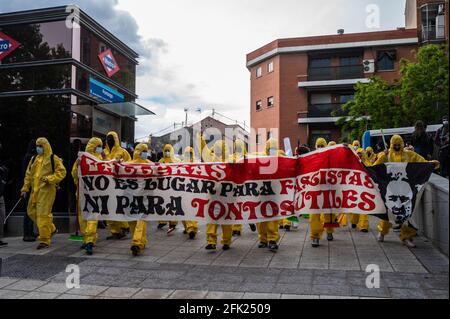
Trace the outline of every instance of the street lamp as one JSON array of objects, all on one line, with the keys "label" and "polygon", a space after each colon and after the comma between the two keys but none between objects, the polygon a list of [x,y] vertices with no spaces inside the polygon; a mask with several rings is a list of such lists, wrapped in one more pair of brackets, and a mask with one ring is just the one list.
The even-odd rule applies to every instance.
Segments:
[{"label": "street lamp", "polygon": [[[188,112],[192,110],[193,109],[195,108],[191,107],[187,107],[185,108],[184,109],[185,114],[186,112],[185,119],[185,127],[189,126],[188,125]],[[200,107],[196,107],[194,111],[198,113],[202,113],[202,108]]]}]

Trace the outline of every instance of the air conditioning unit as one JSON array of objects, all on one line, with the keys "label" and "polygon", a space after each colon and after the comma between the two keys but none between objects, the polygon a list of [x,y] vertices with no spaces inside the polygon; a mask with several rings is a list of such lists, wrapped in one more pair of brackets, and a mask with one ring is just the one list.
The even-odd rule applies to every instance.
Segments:
[{"label": "air conditioning unit", "polygon": [[363,63],[364,73],[374,73],[375,71],[375,63],[374,59],[366,59],[368,60],[363,60]]}]

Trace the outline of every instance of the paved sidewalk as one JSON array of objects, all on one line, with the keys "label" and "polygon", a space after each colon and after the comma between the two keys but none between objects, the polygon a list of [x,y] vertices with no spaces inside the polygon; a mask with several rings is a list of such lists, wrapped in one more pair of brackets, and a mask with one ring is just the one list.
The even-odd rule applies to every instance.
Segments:
[{"label": "paved sidewalk", "polygon": [[[130,239],[118,241],[105,241],[106,231],[100,231],[100,240],[93,256],[87,256],[79,249],[80,243],[68,241],[68,235],[62,234],[55,236],[54,243],[50,250],[36,251],[36,243],[25,243],[19,238],[7,238],[8,247],[0,249],[2,268],[0,280],[0,298],[155,298],[200,299],[205,298],[230,299],[253,298],[271,299],[284,298],[448,298],[448,259],[423,238],[417,238],[418,249],[409,249],[401,244],[397,233],[391,232],[381,244],[376,241],[375,225],[378,219],[371,217],[371,232],[365,234],[349,228],[336,229],[334,242],[321,241],[321,248],[312,248],[309,241],[307,220],[302,220],[299,229],[290,232],[280,231],[282,235],[279,252],[275,254],[265,249],[259,249],[257,236],[246,225],[242,236],[234,239],[231,250],[224,252],[219,244],[217,252],[205,251],[205,227],[201,225],[199,235],[194,241],[188,240],[181,230],[181,222],[173,236],[167,236],[165,231],[157,231],[155,222],[149,224],[149,245],[141,257],[133,257],[129,251]],[[368,264],[377,264],[381,271],[380,289],[367,289],[365,283],[367,275],[365,271]],[[67,276],[66,267],[71,264],[79,265],[81,274],[80,289],[67,289],[65,283]]]}]

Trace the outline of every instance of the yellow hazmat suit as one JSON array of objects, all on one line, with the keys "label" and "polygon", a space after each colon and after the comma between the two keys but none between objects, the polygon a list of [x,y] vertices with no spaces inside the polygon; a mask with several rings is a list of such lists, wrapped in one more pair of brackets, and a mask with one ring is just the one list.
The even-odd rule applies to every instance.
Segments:
[{"label": "yellow hazmat suit", "polygon": [[[350,221],[352,225],[352,229],[357,227],[360,231],[365,232],[367,232],[369,227],[369,219],[368,215],[352,214],[350,214]],[[359,148],[356,152],[360,159],[364,166],[371,166],[372,164],[368,159],[365,152],[362,148]]]},{"label": "yellow hazmat suit", "polygon": [[[148,243],[147,238],[147,221],[140,220],[138,221],[133,221],[128,223],[130,227],[132,238],[131,250],[135,256],[139,255]],[[151,164],[152,162],[146,158],[148,157],[143,158],[140,156],[144,153],[149,153],[149,149],[147,144],[141,143],[136,146],[131,163],[138,164]]]},{"label": "yellow hazmat suit", "polygon": [[[109,132],[106,137],[105,154],[106,156],[105,160],[121,160],[125,162],[131,161],[131,157],[127,150],[123,149],[120,145],[118,134],[115,132]],[[108,220],[107,224],[110,231],[113,236],[124,236],[123,231],[130,228],[127,222],[109,221]]]},{"label": "yellow hazmat suit", "polygon": [[328,144],[328,147],[334,146],[338,144],[334,141],[330,141]]},{"label": "yellow hazmat suit", "polygon": [[57,231],[53,221],[52,209],[56,194],[57,188],[57,184],[61,182],[66,176],[66,170],[61,159],[53,154],[54,171],[52,167],[52,150],[47,138],[38,138],[35,146],[43,148],[43,153],[34,157],[29,163],[27,169],[24,180],[24,184],[21,190],[22,194],[31,192],[30,198],[28,204],[27,211],[28,215],[38,227],[39,233],[38,239],[41,244],[37,247],[40,249],[50,246],[52,236]]},{"label": "yellow hazmat suit", "polygon": [[358,140],[354,140],[356,141],[353,141],[352,146],[352,148],[356,151],[360,148],[361,148],[360,142]]},{"label": "yellow hazmat suit", "polygon": [[[163,158],[161,158],[159,162],[162,163],[168,164],[173,163],[179,163],[180,161],[175,156],[173,145],[167,144],[163,146]],[[169,228],[172,229],[179,223],[176,221],[170,221],[169,224]],[[159,224],[160,229],[162,225],[166,225],[168,223],[165,221],[160,221]]]},{"label": "yellow hazmat suit", "polygon": [[[71,174],[75,184],[77,188],[76,196],[77,200],[77,212],[80,230],[84,237],[83,241],[85,245],[90,244],[95,245],[98,239],[97,231],[98,221],[88,221],[84,220],[81,214],[81,210],[79,206],[79,201],[78,178],[78,159],[74,164],[72,168]],[[99,159],[103,159],[101,153],[96,153],[96,148],[103,148],[103,143],[101,139],[95,137],[90,139],[86,147],[86,152],[94,156]]]},{"label": "yellow hazmat suit", "polygon": [[[228,157],[227,155],[226,144],[224,140],[219,140],[214,143],[213,149],[209,149],[205,141],[202,136],[198,135],[197,137],[200,141],[201,146],[199,152],[201,155],[204,162],[216,162],[214,163],[226,162]],[[207,242],[206,249],[214,249],[217,244],[217,230],[219,225],[215,224],[207,224],[206,230]],[[232,225],[220,225],[222,230],[222,239],[221,243],[224,247],[223,246],[224,250],[229,249],[232,241]]]},{"label": "yellow hazmat suit", "polygon": [[[321,238],[324,230],[324,223],[333,223],[335,220],[335,214],[310,214],[310,239],[312,240],[316,239],[317,240]],[[325,148],[328,146],[326,140],[323,138],[319,138],[316,140],[315,147],[317,149]],[[333,228],[325,228],[325,230],[329,236],[330,240],[334,231]]]},{"label": "yellow hazmat suit", "polygon": [[[260,245],[259,246],[260,248],[264,248],[271,244],[277,244],[280,238],[278,227],[280,221],[270,221],[266,222],[262,222],[257,224],[257,228],[259,236]],[[265,152],[261,155],[270,156],[284,156],[285,153],[279,149],[279,145],[276,139],[270,138],[265,145]]]},{"label": "yellow hazmat suit", "polygon": [[372,166],[374,162],[375,161],[377,156],[374,152],[373,148],[371,147],[367,147],[365,151],[366,152],[366,156],[367,160],[371,163]]},{"label": "yellow hazmat suit", "polygon": [[[183,221],[183,224],[185,229],[185,233],[189,234],[189,239],[194,239],[198,232],[198,222],[194,221]],[[196,162],[194,148],[187,146],[184,151],[183,162],[186,163],[194,163]]]},{"label": "yellow hazmat suit", "polygon": [[[375,165],[379,165],[384,163],[393,162],[429,162],[418,154],[412,151],[405,150],[404,148],[405,146],[402,137],[398,135],[394,135],[391,139],[390,144],[390,148],[387,154],[383,153],[378,154],[378,158],[374,164]],[[410,227],[408,223],[404,223],[401,227],[400,234],[400,240],[404,241],[406,240],[410,241],[417,235],[417,231],[414,227]],[[386,220],[380,220],[377,226],[377,229],[382,238],[389,233],[389,229],[393,226],[390,222]],[[401,147],[397,150],[395,150],[395,145],[399,145]],[[435,161],[431,161],[437,166],[439,165],[439,162]],[[378,240],[382,241],[383,239],[380,240],[380,235]]]},{"label": "yellow hazmat suit", "polygon": [[[236,139],[234,143],[233,150],[233,154],[229,156],[229,162],[235,163],[239,161],[248,155],[246,147],[244,141],[240,140],[241,139]],[[235,235],[241,235],[243,229],[243,225],[233,225],[232,228],[232,234]]]}]

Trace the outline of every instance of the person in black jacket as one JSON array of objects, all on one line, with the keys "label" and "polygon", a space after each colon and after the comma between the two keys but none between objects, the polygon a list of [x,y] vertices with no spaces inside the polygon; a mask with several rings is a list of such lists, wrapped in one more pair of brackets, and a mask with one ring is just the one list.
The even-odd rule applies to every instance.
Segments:
[{"label": "person in black jacket", "polygon": [[[7,161],[3,161],[3,160],[0,156],[0,239],[3,237],[3,229],[4,221],[6,217],[5,215],[6,213],[4,197],[3,196],[5,187],[7,183],[9,170],[8,168]],[[0,240],[0,248],[1,247],[3,247],[7,245],[7,243]],[[0,141],[0,155],[4,155],[2,153],[2,145]]]},{"label": "person in black jacket", "polygon": [[432,160],[433,148],[433,140],[427,135],[426,131],[426,127],[423,122],[419,120],[415,125],[415,130],[412,135],[411,140],[411,144],[414,148],[414,151],[420,155],[424,158],[428,160]]},{"label": "person in black jacket", "polygon": [[[25,213],[23,221],[23,242],[35,242],[37,237],[34,233],[34,224],[30,217]],[[29,143],[27,148],[27,152],[23,159],[22,166],[22,178],[24,178],[28,165],[28,164],[33,157],[36,156],[36,140],[32,139]],[[26,200],[25,207],[27,207],[28,203],[28,197]]]},{"label": "person in black jacket", "polygon": [[435,139],[435,143],[439,148],[439,160],[441,164],[441,173],[440,171],[441,176],[448,178],[449,174],[449,164],[448,166],[449,158],[449,124],[448,117],[444,116],[442,120],[443,126],[436,132]]}]

